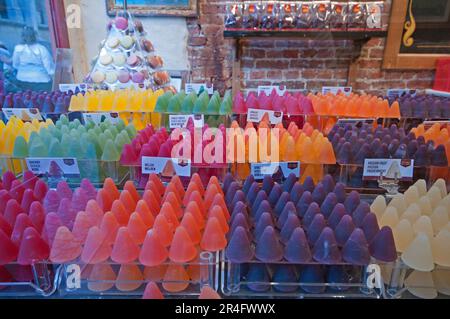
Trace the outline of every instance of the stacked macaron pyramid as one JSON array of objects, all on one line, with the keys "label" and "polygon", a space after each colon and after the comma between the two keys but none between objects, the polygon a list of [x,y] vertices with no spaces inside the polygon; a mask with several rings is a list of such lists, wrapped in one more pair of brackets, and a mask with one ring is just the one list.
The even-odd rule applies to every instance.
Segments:
[{"label": "stacked macaron pyramid", "polygon": [[95,63],[86,81],[98,88],[109,89],[119,89],[133,87],[137,88],[170,89],[169,84],[171,80],[168,72],[162,70],[164,64],[162,58],[155,54],[153,44],[147,38],[142,24],[139,20],[134,20],[128,12],[125,11],[120,13],[108,26],[108,34],[106,39],[101,43],[99,55],[95,59]]}]

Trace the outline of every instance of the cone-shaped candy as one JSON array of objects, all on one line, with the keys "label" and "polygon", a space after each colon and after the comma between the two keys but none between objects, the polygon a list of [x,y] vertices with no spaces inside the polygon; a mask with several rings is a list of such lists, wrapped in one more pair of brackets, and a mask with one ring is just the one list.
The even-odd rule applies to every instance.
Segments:
[{"label": "cone-shaped candy", "polygon": [[395,244],[398,252],[403,252],[411,243],[414,239],[414,232],[412,227],[410,223],[407,219],[402,219],[397,225],[394,229],[393,233],[394,233]]},{"label": "cone-shaped candy", "polygon": [[369,204],[365,202],[361,202],[353,213],[353,221],[356,227],[361,227],[364,219],[370,212],[370,208]]},{"label": "cone-shaped candy", "polygon": [[265,194],[270,194],[274,185],[274,182],[272,177],[268,175],[266,175],[263,180],[262,189],[263,190],[267,193]]},{"label": "cone-shaped candy", "polygon": [[112,198],[109,194],[107,190],[103,189],[100,189],[97,194],[96,200],[98,204],[104,212],[107,212],[111,210],[112,206],[114,200]]},{"label": "cone-shaped candy", "polygon": [[222,299],[218,293],[210,287],[208,286],[204,286],[201,290],[201,292],[199,298],[201,300],[217,300]]},{"label": "cone-shaped candy", "polygon": [[15,223],[13,231],[11,237],[12,242],[17,246],[19,246],[22,239],[23,234],[26,228],[30,227],[34,228],[33,224],[28,215],[27,215],[23,213],[18,215]]},{"label": "cone-shaped candy", "polygon": [[162,207],[160,213],[160,215],[163,215],[171,225],[172,229],[174,229],[178,227],[179,225],[179,221],[177,216],[175,212],[171,203],[169,202],[165,202]]},{"label": "cone-shaped candy", "polygon": [[335,229],[335,234],[336,240],[339,246],[344,246],[355,229],[355,226],[352,219],[349,215],[345,215],[338,224]]},{"label": "cone-shaped candy", "polygon": [[274,226],[272,216],[268,213],[263,213],[259,219],[256,226],[254,231],[255,239],[258,240],[268,226]]},{"label": "cone-shaped candy", "polygon": [[38,180],[35,185],[34,190],[34,194],[36,198],[40,201],[42,201],[45,197],[48,191],[48,187],[46,183],[44,181],[40,180]]},{"label": "cone-shaped candy", "polygon": [[57,186],[57,193],[59,194],[60,198],[66,198],[71,200],[72,198],[72,191],[68,185],[67,182],[63,181],[61,182],[59,182]]},{"label": "cone-shaped candy", "polygon": [[291,214],[297,215],[297,211],[295,207],[293,202],[287,202],[287,203],[282,211],[280,216],[279,217],[277,222],[277,226],[281,229],[282,229],[288,218]]},{"label": "cone-shaped candy", "polygon": [[283,249],[279,240],[276,235],[274,228],[269,225],[264,231],[259,240],[256,246],[256,251],[255,255],[260,261],[267,262],[275,262],[280,261],[283,257]]},{"label": "cone-shaped candy", "polygon": [[377,219],[376,215],[374,213],[371,213],[367,214],[362,223],[360,228],[362,229],[365,235],[367,241],[369,244],[379,231],[380,230]]},{"label": "cone-shaped candy", "polygon": [[115,200],[119,199],[120,195],[120,193],[115,184],[113,179],[109,178],[107,178],[104,183],[103,185],[103,189],[108,193],[111,198],[111,199]]},{"label": "cone-shaped candy", "polygon": [[333,193],[329,193],[323,202],[321,206],[321,208],[322,214],[326,217],[324,218],[329,218],[334,208],[337,204],[338,203],[336,195]]},{"label": "cone-shaped candy", "polygon": [[89,230],[83,250],[81,256],[82,261],[88,264],[96,264],[101,263],[105,261],[110,257],[112,249],[109,242],[106,239],[105,233],[97,227],[94,227]]},{"label": "cone-shaped candy", "polygon": [[238,226],[234,231],[228,246],[226,250],[226,255],[229,260],[234,263],[243,263],[250,262],[254,256],[254,252],[251,246],[250,240],[247,235],[247,231],[242,227]]},{"label": "cone-shaped candy", "polygon": [[115,240],[118,230],[120,227],[120,225],[112,212],[107,212],[104,216],[100,225],[100,228],[105,235],[106,236],[105,241],[109,244],[113,244]]},{"label": "cone-shaped candy", "polygon": [[192,261],[197,255],[197,251],[188,233],[184,227],[179,226],[176,231],[171,245],[169,253],[169,257],[173,262],[180,263],[186,263]]},{"label": "cone-shaped candy", "polygon": [[181,292],[187,289],[189,285],[189,276],[183,266],[178,264],[170,264],[168,268],[164,277],[163,284],[163,288],[167,291],[173,293]]},{"label": "cone-shaped candy", "polygon": [[24,211],[24,212],[28,214],[29,212],[30,207],[33,202],[37,200],[36,199],[34,195],[34,191],[30,189],[26,189],[22,197],[21,206]]},{"label": "cone-shaped candy", "polygon": [[395,207],[399,215],[403,214],[406,210],[407,207],[405,199],[403,194],[398,194],[394,196],[394,197],[391,201],[388,206],[388,208],[393,207]]},{"label": "cone-shaped candy", "polygon": [[448,274],[448,270],[444,269],[435,269],[432,273],[432,275],[435,286],[439,293],[441,293],[447,296],[450,296],[450,277]]},{"label": "cone-shaped candy", "polygon": [[[159,214],[160,208],[160,204],[153,191],[149,190],[147,190],[146,192],[145,190],[143,197],[143,202],[144,200],[148,207],[148,208],[154,217]],[[139,202],[138,203],[136,209],[137,210],[138,210]]]},{"label": "cone-shaped candy", "polygon": [[421,214],[421,210],[419,205],[417,204],[411,204],[403,214],[401,217],[403,219],[407,219],[411,224],[412,225],[420,218]]},{"label": "cone-shaped candy", "polygon": [[[297,282],[297,278],[294,267],[291,265],[281,265],[277,267],[275,272],[273,276],[273,281],[279,283],[292,283]],[[296,285],[277,285],[273,287],[275,288],[274,289],[280,292],[286,293],[290,293],[294,292],[298,289]]]},{"label": "cone-shaped candy", "polygon": [[313,220],[314,220],[315,216],[320,214],[321,216],[321,212],[319,207],[317,203],[313,202],[309,207],[303,217],[303,224],[304,226],[309,227]]},{"label": "cone-shaped candy", "polygon": [[265,264],[250,264],[249,266],[249,270],[247,274],[247,281],[250,282],[247,286],[251,291],[258,292],[264,292],[269,290],[270,289],[270,285],[268,283],[270,280]]},{"label": "cone-shaped candy", "polygon": [[128,212],[128,215],[131,215],[135,210],[137,202],[135,202],[131,194],[126,190],[122,191],[119,198],[122,203]]},{"label": "cone-shaped candy", "polygon": [[333,210],[329,218],[328,217],[328,222],[329,226],[333,229],[335,229],[343,217],[343,216],[347,214],[347,212],[344,205],[340,203],[338,203]]},{"label": "cone-shaped candy", "polygon": [[119,291],[126,292],[134,291],[138,289],[143,283],[144,278],[138,266],[133,264],[123,265],[121,266],[115,283],[116,287]]},{"label": "cone-shaped candy", "polygon": [[219,222],[216,217],[211,217],[208,221],[205,228],[203,236],[201,241],[200,246],[203,250],[213,252],[219,251],[223,249],[227,246],[227,241],[225,235]]},{"label": "cone-shaped candy", "polygon": [[212,211],[210,210],[216,206],[217,206],[221,207],[223,214],[227,222],[230,220],[230,216],[231,217],[225,202],[223,196],[219,194],[217,194],[214,198],[209,209],[209,213]]},{"label": "cone-shaped candy", "polygon": [[82,248],[80,242],[76,240],[68,228],[64,227],[60,227],[57,232],[50,252],[50,260],[55,263],[64,263],[76,260],[80,256],[82,252]]},{"label": "cone-shaped candy", "polygon": [[322,232],[319,238],[314,245],[313,258],[318,262],[326,264],[335,264],[341,262],[341,255],[332,228],[326,227]]},{"label": "cone-shaped candy", "polygon": [[147,230],[148,230],[142,219],[138,213],[133,213],[131,216],[127,227],[129,231],[131,238],[134,240],[136,244],[140,245],[143,243],[146,236]]},{"label": "cone-shaped candy", "polygon": [[76,241],[80,243],[84,243],[87,237],[90,228],[97,225],[95,225],[91,224],[91,221],[88,216],[86,212],[82,212],[78,213],[73,226],[72,233]]},{"label": "cone-shaped candy", "polygon": [[399,221],[398,213],[396,208],[394,207],[388,207],[385,212],[382,216],[380,222],[380,226],[387,226],[393,228],[396,226]]},{"label": "cone-shaped candy", "polygon": [[269,195],[268,199],[271,206],[275,206],[279,199],[282,193],[282,188],[279,184],[275,184],[272,189]]},{"label": "cone-shaped candy", "polygon": [[[281,195],[278,199],[274,208],[274,211],[277,216],[280,216],[288,203],[290,202],[290,197],[289,193],[285,192],[281,194]],[[275,187],[274,188],[275,190]]]},{"label": "cone-shaped candy", "polygon": [[201,239],[201,232],[199,227],[194,217],[190,212],[186,213],[185,214],[180,225],[181,226],[187,231],[194,245],[196,245],[200,243]]},{"label": "cone-shaped candy", "polygon": [[315,215],[313,220],[308,227],[307,232],[308,240],[311,245],[314,245],[320,236],[323,230],[326,226],[326,222],[324,217],[322,214],[319,214]]},{"label": "cone-shaped candy", "polygon": [[432,226],[431,219],[427,216],[421,216],[413,225],[413,229],[416,235],[417,234],[421,232],[427,235],[430,239],[431,240],[432,239],[434,235],[434,231]]},{"label": "cone-shaped candy", "polygon": [[[84,179],[81,181],[80,188],[82,188],[87,195],[90,201],[91,200],[96,199],[97,193],[97,191],[90,181],[88,179]],[[65,194],[68,195],[68,193]]]},{"label": "cone-shaped candy", "polygon": [[428,196],[424,196],[420,198],[418,204],[420,208],[420,210],[422,214],[430,216],[432,214],[433,210],[432,205]]},{"label": "cone-shaped candy", "polygon": [[41,237],[34,228],[30,227],[25,230],[21,244],[19,250],[17,261],[20,265],[32,265],[33,263],[46,260],[49,256],[49,248],[47,244]]},{"label": "cone-shaped candy", "polygon": [[312,193],[313,201],[320,205],[322,205],[322,204],[326,197],[326,193],[324,187],[322,183],[319,183],[315,188],[313,192]]},{"label": "cone-shaped candy", "polygon": [[[301,225],[300,221],[296,215],[297,214],[291,213],[287,218],[281,230],[280,234],[281,240],[283,243],[287,243],[291,237],[293,232],[297,227],[301,227]],[[318,227],[314,228],[317,229],[317,228]]]},{"label": "cone-shaped candy", "polygon": [[447,208],[443,206],[439,206],[432,212],[434,213],[430,216],[434,232],[436,234],[443,228],[447,225],[449,221],[449,217]]},{"label": "cone-shaped candy", "polygon": [[[302,196],[298,202],[296,207],[298,215],[303,218],[313,202],[311,193],[309,191],[305,191]],[[316,205],[318,208],[317,204]]]},{"label": "cone-shaped candy", "polygon": [[23,209],[21,207],[15,199],[10,199],[12,200],[9,200],[6,206],[6,208],[4,212],[4,219],[11,225],[9,226],[14,226],[16,222],[17,217],[22,213],[24,213]]},{"label": "cone-shaped candy", "polygon": [[166,261],[169,255],[167,250],[160,241],[158,236],[154,230],[150,230],[147,234],[143,245],[140,253],[139,260],[143,265],[150,267],[156,266],[160,265]]},{"label": "cone-shaped candy", "polygon": [[135,202],[136,203],[140,200],[140,196],[137,191],[135,187],[133,182],[131,181],[127,181],[124,186],[124,190],[128,191]]},{"label": "cone-shaped candy", "polygon": [[374,238],[370,244],[370,251],[372,256],[378,260],[386,262],[394,262],[397,258],[397,254],[393,234],[391,228],[387,227],[383,227],[380,231]]},{"label": "cone-shaped candy", "polygon": [[450,231],[443,229],[438,234],[432,241],[432,247],[433,255],[435,263],[441,266],[446,267],[450,267],[450,250],[448,246],[450,242]]},{"label": "cone-shaped candy", "polygon": [[290,198],[292,202],[296,205],[300,199],[304,192],[304,190],[303,185],[302,185],[299,183],[295,183],[290,193]]},{"label": "cone-shaped candy", "polygon": [[385,198],[382,196],[378,196],[372,204],[370,208],[371,211],[376,214],[378,218],[381,218],[385,211],[387,206],[386,203]]},{"label": "cone-shaped candy", "polygon": [[130,263],[136,260],[139,256],[140,250],[131,237],[127,228],[125,227],[121,227],[118,232],[113,249],[111,255],[111,259],[116,262],[123,264]]},{"label": "cone-shaped candy", "polygon": [[88,289],[95,292],[103,292],[109,290],[114,287],[115,282],[116,278],[116,275],[110,265],[106,263],[102,263],[98,264],[95,264],[89,276],[88,281]]},{"label": "cone-shaped candy", "polygon": [[42,232],[44,240],[51,245],[56,234],[58,228],[63,225],[59,217],[56,213],[50,213],[46,215],[44,227]]},{"label": "cone-shaped candy", "polygon": [[292,263],[306,263],[311,261],[312,257],[310,249],[304,232],[301,227],[297,227],[293,232],[289,240],[286,245],[286,247],[284,255],[285,259]]},{"label": "cone-shaped candy", "polygon": [[162,300],[165,298],[164,297],[161,291],[157,285],[153,282],[149,282],[147,285],[142,299],[151,300]]},{"label": "cone-shaped candy", "polygon": [[342,251],[342,256],[345,261],[354,265],[368,265],[370,261],[370,256],[369,247],[363,232],[361,229],[357,228],[352,233],[348,240],[345,244]]},{"label": "cone-shaped candy", "polygon": [[205,225],[205,221],[203,216],[197,203],[195,202],[190,202],[186,208],[185,210],[185,214],[189,213],[193,214],[192,215],[195,219],[200,229],[203,229]]},{"label": "cone-shaped candy", "polygon": [[433,281],[432,274],[429,272],[413,271],[405,280],[405,286],[410,293],[419,298],[426,299],[435,299],[438,295],[436,288],[435,290],[435,285]]},{"label": "cone-shaped candy", "polygon": [[130,216],[124,204],[124,203],[119,200],[115,200],[112,205],[111,210],[111,211],[114,215],[118,223],[122,226],[126,226],[128,223]]},{"label": "cone-shaped candy", "polygon": [[[8,237],[9,238],[11,236],[13,229],[11,225],[4,219],[3,215],[0,214],[0,230],[2,230]],[[45,216],[44,217],[45,219]]]},{"label": "cone-shaped candy", "polygon": [[305,180],[303,184],[304,189],[305,191],[309,191],[311,194],[314,191],[315,187],[315,185],[312,177],[310,176],[308,176]]},{"label": "cone-shaped candy", "polygon": [[158,236],[163,246],[167,247],[171,244],[173,237],[174,233],[174,229],[168,221],[164,215],[158,215],[156,219],[154,224],[153,229]]},{"label": "cone-shaped candy", "polygon": [[354,191],[352,191],[347,198],[344,203],[344,204],[346,208],[349,213],[353,213],[356,209],[360,203],[360,196],[358,192]]},{"label": "cone-shaped candy", "polygon": [[[308,265],[303,268],[303,270],[300,274],[300,278],[299,280],[301,284],[301,288],[308,293],[319,294],[325,291],[326,287],[321,285],[317,286],[317,284],[324,283],[325,277],[324,279],[324,275],[321,265]],[[314,286],[306,285],[309,283],[316,285]]]}]

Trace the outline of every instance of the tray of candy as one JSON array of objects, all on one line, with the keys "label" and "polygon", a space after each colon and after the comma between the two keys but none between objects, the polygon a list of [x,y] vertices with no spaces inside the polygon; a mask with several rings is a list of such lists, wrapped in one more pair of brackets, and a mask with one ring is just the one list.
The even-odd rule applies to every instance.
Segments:
[{"label": "tray of candy", "polygon": [[223,253],[221,258],[222,268],[221,290],[224,295],[236,298],[239,297],[300,298],[363,298],[378,299],[385,298],[385,289],[384,284],[377,288],[370,277],[371,269],[367,266],[358,266],[346,264],[327,265],[316,263],[296,264],[287,262],[265,263],[257,261],[241,264],[233,263],[227,260]]},{"label": "tray of candy", "polygon": [[155,113],[160,115],[160,125],[156,127],[164,127],[169,130],[173,129],[175,124],[178,128],[180,123],[174,124],[173,121],[179,122],[180,120],[184,120],[191,115],[195,125],[197,121],[200,121],[202,125],[197,127],[202,128],[205,124],[212,128],[214,127],[218,127],[222,124],[228,127],[230,123],[230,115],[206,114],[191,114],[169,113]]},{"label": "tray of candy", "polygon": [[10,263],[6,265],[0,266],[0,298],[23,297],[43,298],[52,296],[56,292],[60,278],[60,269],[58,266],[48,262],[43,261],[35,264],[25,266],[17,263]]},{"label": "tray of candy", "polygon": [[203,286],[207,285],[215,290],[219,290],[219,253],[202,252],[197,260],[189,263],[174,263],[169,261],[153,267],[147,267],[137,262],[123,265],[112,262],[105,262],[92,265],[79,261],[63,264],[59,289],[59,295],[66,297],[110,297],[131,298],[142,297],[149,283],[156,284],[165,298],[187,298],[198,297]]}]

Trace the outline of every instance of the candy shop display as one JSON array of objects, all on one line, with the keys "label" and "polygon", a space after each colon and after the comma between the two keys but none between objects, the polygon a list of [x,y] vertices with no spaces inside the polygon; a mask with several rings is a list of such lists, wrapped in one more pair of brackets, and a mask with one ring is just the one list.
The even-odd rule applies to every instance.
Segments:
[{"label": "candy shop display", "polygon": [[127,11],[119,13],[115,19],[108,25],[108,34],[106,38],[100,45],[100,51],[93,68],[89,74],[86,82],[100,88],[112,89],[113,90],[130,87],[151,89],[156,90],[162,88],[165,90],[175,90],[170,85],[171,79],[169,73],[163,70],[164,63],[161,57],[156,54],[152,43],[147,38],[142,24],[139,20],[135,20]]},{"label": "candy shop display", "polygon": [[[444,119],[450,117],[450,98],[434,96],[430,95],[419,95],[411,96],[410,94],[406,94],[396,99],[399,104],[402,118],[406,118],[433,119]],[[394,101],[392,99],[392,104]]]},{"label": "candy shop display", "polygon": [[383,1],[349,1],[343,0],[339,1],[318,1],[254,1],[230,2],[226,4],[224,23],[226,30],[235,31],[252,31],[259,30],[263,31],[274,30],[298,30],[319,31],[324,29],[342,31],[342,30],[355,31],[375,30],[382,28],[382,23]]},{"label": "candy shop display", "polygon": [[17,108],[37,109],[41,112],[47,114],[63,114],[68,112],[70,104],[72,93],[52,92],[42,92],[28,91],[26,92],[12,93],[6,94],[0,94],[0,108],[6,109],[13,108]]}]

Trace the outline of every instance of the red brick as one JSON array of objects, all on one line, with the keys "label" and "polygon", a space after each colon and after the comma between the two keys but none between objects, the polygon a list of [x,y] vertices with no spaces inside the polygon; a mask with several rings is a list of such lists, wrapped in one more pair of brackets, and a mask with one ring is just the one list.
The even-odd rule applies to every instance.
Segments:
[{"label": "red brick", "polygon": [[317,52],[315,49],[308,49],[300,51],[300,57],[303,58],[311,58],[316,56]]},{"label": "red brick", "polygon": [[282,77],[282,71],[280,70],[272,70],[267,72],[267,78],[270,79],[275,79],[275,80],[283,78]]},{"label": "red brick", "polygon": [[283,50],[282,52],[282,56],[285,58],[296,58],[294,59],[298,58],[299,52],[298,50]]},{"label": "red brick", "polygon": [[265,58],[266,56],[266,51],[262,49],[252,49],[246,48],[244,55],[247,56],[254,58]]},{"label": "red brick", "polygon": [[264,71],[251,71],[250,74],[249,78],[252,80],[256,80],[265,79],[266,77],[266,72]]},{"label": "red brick", "polygon": [[317,76],[317,70],[315,69],[304,69],[306,70],[302,70],[301,73],[302,78],[309,79],[315,79]]},{"label": "red brick", "polygon": [[371,48],[369,51],[369,57],[372,58],[379,59],[377,58],[382,58],[384,54],[384,50],[381,48]]},{"label": "red brick", "polygon": [[297,70],[290,70],[286,71],[283,71],[283,76],[286,80],[297,79],[300,77],[300,72]]},{"label": "red brick", "polygon": [[285,69],[289,67],[289,61],[278,60],[258,60],[260,61],[256,61],[256,68],[260,68],[279,69]]}]

